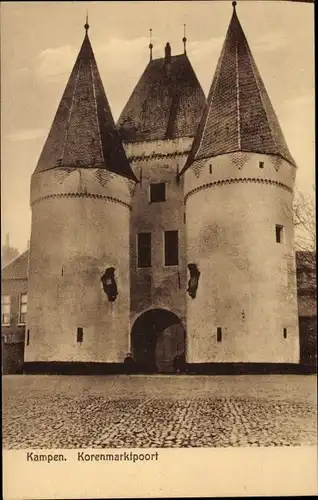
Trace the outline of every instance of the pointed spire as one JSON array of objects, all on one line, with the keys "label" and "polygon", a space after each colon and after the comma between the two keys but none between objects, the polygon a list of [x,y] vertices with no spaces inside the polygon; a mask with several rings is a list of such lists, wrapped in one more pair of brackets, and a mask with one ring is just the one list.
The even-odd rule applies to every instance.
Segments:
[{"label": "pointed spire", "polygon": [[131,179],[136,180],[127,158],[118,132],[116,128],[102,82],[88,35],[88,18],[86,18],[85,31],[85,37],[61,100],[48,137],[43,149],[35,171],[39,172],[60,167],[85,168],[102,168]]},{"label": "pointed spire", "polygon": [[184,35],[182,40],[184,47],[184,53],[186,56],[187,51],[186,53],[186,44],[187,40],[186,35],[186,24],[182,25],[184,26]]},{"label": "pointed spire", "polygon": [[90,27],[88,23],[88,12],[87,10],[86,17],[86,22],[84,26],[86,33],[86,35]]},{"label": "pointed spire", "polygon": [[289,151],[276,115],[258,70],[236,12],[236,2],[233,2],[233,13],[209,93],[207,107],[202,117],[192,149],[182,173],[196,160],[207,158],[238,151],[261,153],[280,156],[295,166],[295,162]]},{"label": "pointed spire", "polygon": [[152,52],[153,48],[152,37],[152,29],[148,30],[150,31],[150,41],[149,45],[150,53],[150,60],[151,62],[153,58],[153,54]]}]

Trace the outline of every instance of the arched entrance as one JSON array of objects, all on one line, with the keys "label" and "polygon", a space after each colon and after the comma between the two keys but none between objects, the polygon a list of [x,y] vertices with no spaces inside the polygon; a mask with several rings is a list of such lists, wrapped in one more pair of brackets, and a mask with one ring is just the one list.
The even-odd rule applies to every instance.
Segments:
[{"label": "arched entrance", "polygon": [[158,372],[161,373],[174,373],[174,360],[176,356],[184,356],[185,348],[185,330],[179,318],[173,313],[164,309],[153,309],[145,312],[138,317],[134,323],[131,333],[131,343],[133,356],[138,366],[139,371],[150,373]]}]

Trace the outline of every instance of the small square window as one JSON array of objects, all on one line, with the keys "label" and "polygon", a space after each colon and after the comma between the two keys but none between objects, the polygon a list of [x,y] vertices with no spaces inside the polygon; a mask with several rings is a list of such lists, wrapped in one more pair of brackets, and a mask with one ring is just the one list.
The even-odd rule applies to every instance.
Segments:
[{"label": "small square window", "polygon": [[265,162],[261,161],[259,163],[259,168],[263,169],[264,167],[264,163]]},{"label": "small square window", "polygon": [[279,243],[283,243],[284,233],[284,226],[280,225],[276,225],[276,242]]},{"label": "small square window", "polygon": [[165,183],[158,183],[154,184],[150,184],[150,203],[161,202],[162,202],[166,200],[166,187]]},{"label": "small square window", "polygon": [[222,340],[222,329],[221,327],[217,327],[217,342],[221,342]]}]

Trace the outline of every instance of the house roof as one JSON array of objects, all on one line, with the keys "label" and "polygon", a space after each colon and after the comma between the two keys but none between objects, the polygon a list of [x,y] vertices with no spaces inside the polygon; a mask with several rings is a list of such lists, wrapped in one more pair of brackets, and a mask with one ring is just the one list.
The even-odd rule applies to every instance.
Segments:
[{"label": "house roof", "polygon": [[206,101],[204,93],[186,54],[172,56],[168,53],[166,44],[166,57],[155,59],[150,61],[130,97],[119,118],[117,125],[121,137],[124,142],[135,142],[156,140],[173,139],[187,136],[191,137],[195,135]]},{"label": "house roof", "polygon": [[102,168],[134,180],[136,180],[127,158],[120,138],[114,122],[110,108],[103,86],[89,38],[87,33],[89,26],[85,24],[86,34],[60,103],[47,139],[38,162],[35,173],[58,167]]},{"label": "house roof", "polygon": [[296,167],[295,161],[290,153],[276,115],[253,57],[235,9],[236,2],[232,2],[234,9],[208,97],[208,103],[202,117],[192,149],[183,171],[187,169],[194,161],[238,151],[253,152],[280,156]]},{"label": "house roof", "polygon": [[27,279],[28,275],[28,267],[29,249],[20,255],[14,260],[9,264],[2,269],[1,276],[1,280],[25,279]]}]

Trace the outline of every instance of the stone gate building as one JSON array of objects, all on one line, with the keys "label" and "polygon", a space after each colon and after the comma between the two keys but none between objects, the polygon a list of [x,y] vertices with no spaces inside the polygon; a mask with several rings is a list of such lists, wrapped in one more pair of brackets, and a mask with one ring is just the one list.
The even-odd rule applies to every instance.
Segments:
[{"label": "stone gate building", "polygon": [[115,126],[88,35],[89,25],[85,24],[85,37],[31,181],[32,222],[28,274],[28,303],[24,371],[29,372],[121,372],[126,353],[131,352],[142,372],[171,372],[177,354],[184,360],[189,371],[198,372],[279,370],[297,365],[300,359],[293,223],[288,216],[292,205],[296,168],[238,18],[233,1],[233,12],[207,101],[187,55],[184,37],[184,54],[172,55],[170,44],[166,44],[164,57],[153,60],[151,44],[149,62]]}]

